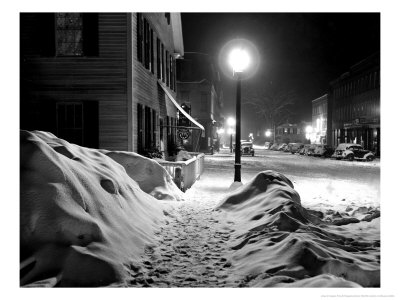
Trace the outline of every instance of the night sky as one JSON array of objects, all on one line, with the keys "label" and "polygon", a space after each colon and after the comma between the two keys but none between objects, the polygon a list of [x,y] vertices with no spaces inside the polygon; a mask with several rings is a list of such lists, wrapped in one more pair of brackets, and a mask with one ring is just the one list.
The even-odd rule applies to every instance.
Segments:
[{"label": "night sky", "polygon": [[[185,52],[200,52],[207,53],[218,59],[219,52],[225,43],[235,38],[245,38],[255,44],[261,56],[259,71],[245,84],[264,84],[271,81],[279,83],[296,92],[298,97],[296,104],[296,114],[291,121],[298,122],[302,120],[311,121],[311,101],[327,92],[330,81],[347,71],[349,67],[380,49],[380,13],[181,13]],[[234,115],[235,88],[232,79],[222,76],[224,97],[224,116]],[[255,124],[259,123],[250,107],[244,106],[242,112],[243,133],[254,130]]]}]

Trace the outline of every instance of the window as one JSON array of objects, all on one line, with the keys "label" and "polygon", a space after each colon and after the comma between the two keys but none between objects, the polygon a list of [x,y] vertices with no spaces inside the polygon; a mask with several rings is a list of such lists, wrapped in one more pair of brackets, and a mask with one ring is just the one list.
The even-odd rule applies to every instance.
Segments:
[{"label": "window", "polygon": [[173,58],[170,54],[169,56],[170,68],[170,87],[173,91],[174,89],[174,69]]},{"label": "window", "polygon": [[143,125],[143,105],[139,104],[137,106],[137,113],[138,131],[138,151],[140,154],[143,150],[143,138],[144,134]]},{"label": "window", "polygon": [[138,13],[137,36],[137,47],[138,61],[142,63],[145,67],[154,74],[154,32],[151,28],[149,23],[146,18],[143,18],[141,14]]},{"label": "window", "polygon": [[145,68],[149,69],[149,50],[150,46],[149,44],[150,40],[149,33],[149,25],[146,19],[144,17],[144,64]]},{"label": "window", "polygon": [[152,126],[151,117],[152,116],[151,109],[150,107],[145,106],[145,148],[150,148],[151,146],[152,133],[151,126]]},{"label": "window", "polygon": [[150,58],[150,70],[154,75],[154,46],[153,31],[154,30],[150,29],[150,34],[149,39],[150,37],[150,50],[149,48],[150,54],[149,52]]},{"label": "window", "polygon": [[143,20],[142,15],[141,13],[137,13],[137,58],[139,62],[143,62]]},{"label": "window", "polygon": [[157,78],[160,79],[162,78],[161,72],[162,68],[161,61],[162,63],[161,55],[162,57],[161,46],[161,42],[159,38],[157,38]]},{"label": "window", "polygon": [[83,19],[81,13],[56,13],[56,56],[83,56]]},{"label": "window", "polygon": [[71,143],[83,145],[83,103],[57,103],[57,135]]},{"label": "window", "polygon": [[165,73],[166,75],[165,64],[164,47],[164,46],[165,45],[161,44],[161,57],[162,73],[162,80],[165,84],[166,80],[166,78]]},{"label": "window", "polygon": [[165,57],[166,73],[166,85],[169,86],[170,86],[170,68],[169,53],[167,50],[165,53]]}]

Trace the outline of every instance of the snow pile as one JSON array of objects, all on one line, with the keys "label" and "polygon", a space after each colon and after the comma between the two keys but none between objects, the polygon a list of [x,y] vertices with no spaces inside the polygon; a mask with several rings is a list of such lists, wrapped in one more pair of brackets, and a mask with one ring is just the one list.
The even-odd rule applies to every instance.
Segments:
[{"label": "snow pile", "polygon": [[179,201],[183,199],[183,192],[176,186],[168,172],[156,161],[142,156],[136,153],[130,152],[101,150],[101,152],[114,160],[123,166],[130,177],[138,183],[140,188],[145,192],[160,200],[175,200]]},{"label": "snow pile", "polygon": [[[157,178],[156,182],[169,185],[163,181],[166,177],[157,173],[156,168],[147,161],[139,163],[140,158],[124,153],[107,152],[106,156],[98,150],[80,147],[62,140],[51,134],[38,131],[30,132],[21,130],[20,139],[21,146],[20,167],[20,223],[21,275],[20,284],[25,285],[45,279],[53,285],[60,286],[90,286],[105,285],[115,281],[122,281],[134,272],[146,245],[154,241],[154,233],[164,218],[162,203],[142,190],[156,195],[165,191],[152,185],[147,181],[153,178]],[[123,161],[131,177],[130,179],[123,166],[114,161]],[[136,166],[139,177],[135,177],[133,166]],[[140,178],[142,165],[147,168]],[[138,183],[131,178],[136,178]]]},{"label": "snow pile", "polygon": [[[299,195],[293,188],[292,182],[282,174],[271,171],[264,171],[255,176],[252,180],[228,196],[217,206],[217,210],[226,214],[227,222],[235,231],[229,243],[233,252],[232,263],[238,276],[244,278],[250,286],[267,287],[376,287],[380,286],[380,243],[379,236],[375,233],[379,230],[379,214],[366,219],[360,216],[360,211],[355,214],[357,221],[351,222],[327,222],[316,212],[305,209],[301,204]],[[355,236],[354,232],[360,233]]]}]

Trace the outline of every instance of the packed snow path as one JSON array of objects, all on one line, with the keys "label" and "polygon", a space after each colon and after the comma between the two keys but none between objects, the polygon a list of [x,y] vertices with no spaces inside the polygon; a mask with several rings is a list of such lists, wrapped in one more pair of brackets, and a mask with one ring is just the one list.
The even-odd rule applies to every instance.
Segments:
[{"label": "packed snow path", "polygon": [[[228,276],[232,275],[231,264],[229,258],[231,250],[226,246],[232,229],[220,223],[217,212],[213,210],[221,197],[229,186],[228,182],[220,181],[214,184],[214,191],[210,190],[210,178],[217,179],[205,173],[201,181],[197,182],[186,194],[186,201],[174,203],[170,212],[166,213],[167,217],[166,223],[156,235],[158,239],[157,244],[147,247],[141,269],[128,284],[129,286],[152,287],[217,287],[238,286],[241,282],[230,282]],[[206,196],[207,192],[211,193]]]}]

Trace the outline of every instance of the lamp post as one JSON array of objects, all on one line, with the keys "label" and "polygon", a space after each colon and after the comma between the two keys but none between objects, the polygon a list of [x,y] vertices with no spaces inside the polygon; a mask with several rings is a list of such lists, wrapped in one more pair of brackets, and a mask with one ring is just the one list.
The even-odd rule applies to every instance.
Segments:
[{"label": "lamp post", "polygon": [[248,53],[244,49],[240,48],[235,48],[237,49],[233,49],[229,56],[229,62],[232,68],[234,77],[236,77],[236,134],[235,157],[235,163],[234,167],[235,169],[234,178],[234,182],[241,182],[241,134],[241,76],[244,70],[248,67],[250,60]]}]

